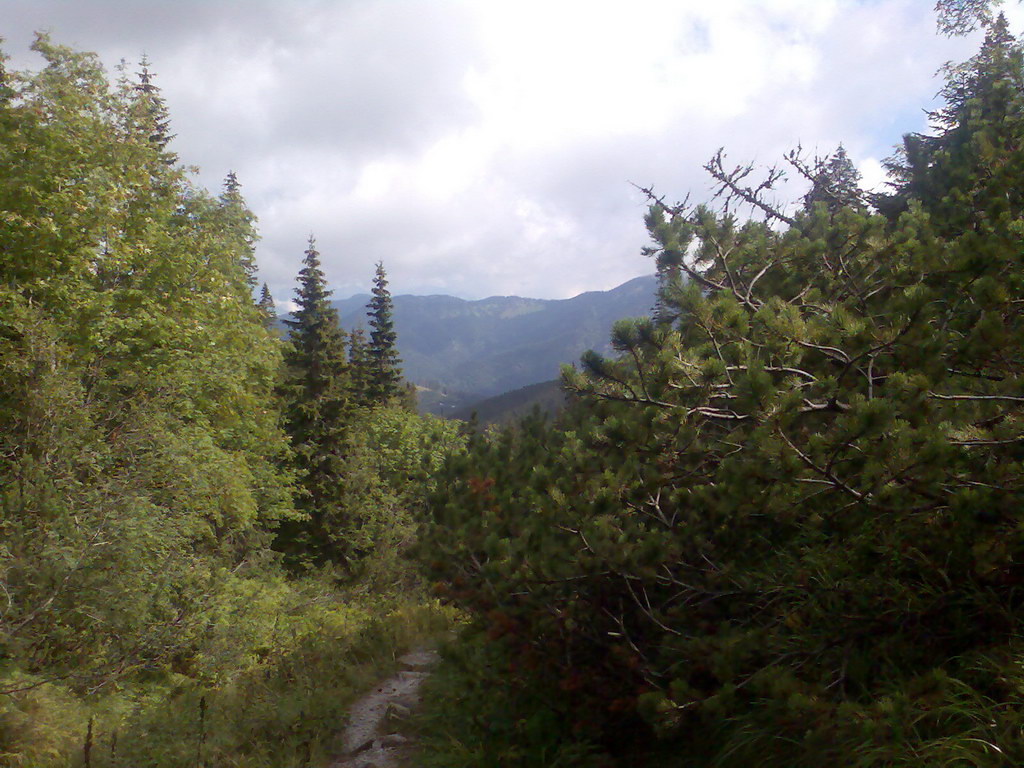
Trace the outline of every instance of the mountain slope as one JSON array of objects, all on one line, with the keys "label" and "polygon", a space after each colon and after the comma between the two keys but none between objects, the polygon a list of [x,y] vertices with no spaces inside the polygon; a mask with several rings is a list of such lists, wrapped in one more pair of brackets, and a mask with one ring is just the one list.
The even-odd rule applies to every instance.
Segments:
[{"label": "mountain slope", "polygon": [[566,396],[561,387],[561,381],[556,379],[530,385],[476,402],[471,405],[453,410],[452,417],[468,421],[475,417],[479,424],[507,424],[537,408],[549,416],[553,416],[565,406]]},{"label": "mountain slope", "polygon": [[[567,300],[545,300],[516,297],[491,297],[473,302],[448,296],[397,296],[393,298],[398,347],[407,379],[434,390],[450,390],[487,397],[554,378],[561,363],[574,362],[586,349],[606,350],[610,327],[617,318],[648,315],[653,304],[656,280],[653,276],[639,277],[609,291],[585,293]],[[368,294],[335,302],[344,328],[366,327],[365,306]]]}]

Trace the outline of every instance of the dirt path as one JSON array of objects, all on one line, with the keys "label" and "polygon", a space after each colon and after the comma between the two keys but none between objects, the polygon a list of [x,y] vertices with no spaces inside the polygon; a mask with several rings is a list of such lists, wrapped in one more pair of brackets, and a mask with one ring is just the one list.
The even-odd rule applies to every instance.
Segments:
[{"label": "dirt path", "polygon": [[401,734],[396,732],[395,723],[405,718],[419,703],[419,687],[439,658],[437,652],[432,650],[420,650],[406,654],[399,659],[402,669],[391,677],[378,684],[373,690],[356,701],[350,710],[348,722],[343,735],[343,756],[333,763],[331,768],[410,768],[407,762],[413,745]]}]

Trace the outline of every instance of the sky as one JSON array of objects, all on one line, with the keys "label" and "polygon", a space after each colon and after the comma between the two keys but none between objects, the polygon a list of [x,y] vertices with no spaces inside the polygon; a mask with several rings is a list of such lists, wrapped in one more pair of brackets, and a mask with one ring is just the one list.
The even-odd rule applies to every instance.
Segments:
[{"label": "sky", "polygon": [[[215,192],[232,169],[259,221],[261,277],[282,305],[290,299],[309,235],[314,234],[328,280],[338,298],[369,291],[376,262],[384,262],[393,293],[443,293],[473,299],[495,294],[564,299],[589,290],[606,290],[654,269],[641,249],[650,242],[642,222],[648,202],[636,186],[651,187],[669,200],[709,200],[713,187],[702,166],[722,146],[733,163],[777,164],[797,144],[810,156],[829,154],[842,142],[869,187],[885,181],[881,165],[905,132],[926,130],[945,62],[965,60],[977,50],[980,36],[950,39],[936,34],[932,0],[233,0],[0,0],[0,35],[12,68],[35,69],[41,62],[29,49],[35,31],[47,30],[57,42],[97,53],[108,68],[146,55],[170,110],[175,150],[183,162],[198,167],[197,182]],[[1023,6],[1005,5],[1014,32],[1024,28]],[[785,191],[792,200],[802,193],[795,183]]]}]

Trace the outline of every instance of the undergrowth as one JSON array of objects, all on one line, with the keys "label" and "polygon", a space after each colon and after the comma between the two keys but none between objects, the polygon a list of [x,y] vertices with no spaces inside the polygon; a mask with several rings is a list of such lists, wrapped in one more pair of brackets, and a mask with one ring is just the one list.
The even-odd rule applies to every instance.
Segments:
[{"label": "undergrowth", "polygon": [[589,738],[587,724],[570,720],[570,707],[565,707],[565,695],[538,678],[516,686],[496,683],[510,663],[500,644],[490,641],[470,627],[458,640],[441,646],[441,663],[423,686],[423,705],[411,724],[419,745],[416,765],[427,768],[610,768],[611,762]]},{"label": "undergrowth", "polygon": [[[1018,648],[1003,654],[961,659],[956,666],[963,681],[936,670],[904,686],[892,685],[889,694],[870,701],[845,704],[832,720],[824,716],[822,701],[793,695],[783,702],[766,700],[728,717],[709,706],[683,735],[658,733],[639,720],[621,719],[614,727],[588,722],[576,694],[551,678],[516,667],[501,643],[470,627],[457,641],[442,647],[442,662],[425,684],[423,707],[411,723],[420,747],[416,765],[422,768],[749,768],[817,768],[825,764],[855,768],[908,768],[919,766],[942,766],[952,768],[995,768],[1024,765],[1023,721],[1015,694],[1005,693],[1001,702],[978,695],[979,681],[998,678],[1007,690],[1022,691]],[[803,735],[794,738],[794,718],[799,718]]]},{"label": "undergrowth", "polygon": [[322,577],[297,581],[239,580],[207,619],[207,637],[194,654],[161,669],[140,670],[97,692],[77,691],[72,684],[9,671],[0,678],[1,689],[25,688],[0,697],[0,765],[13,767],[168,768],[205,766],[259,768],[284,768],[325,765],[339,751],[338,734],[353,699],[397,666],[395,659],[410,648],[443,632],[452,623],[453,612],[412,592],[369,595],[338,590]]}]

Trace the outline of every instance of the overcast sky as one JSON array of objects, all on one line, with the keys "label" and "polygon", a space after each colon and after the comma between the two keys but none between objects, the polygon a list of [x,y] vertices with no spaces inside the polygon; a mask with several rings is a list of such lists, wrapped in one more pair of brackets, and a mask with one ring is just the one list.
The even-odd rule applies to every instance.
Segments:
[{"label": "overcast sky", "polygon": [[[943,63],[969,57],[980,38],[949,39],[936,35],[931,0],[542,0],[0,0],[0,34],[16,68],[36,68],[40,62],[28,49],[34,30],[49,30],[55,41],[98,53],[107,67],[148,54],[171,113],[175,149],[184,162],[200,167],[199,182],[216,192],[226,172],[234,169],[259,220],[261,274],[279,301],[291,297],[307,236],[315,232],[329,282],[339,298],[368,290],[375,262],[384,261],[394,293],[448,293],[467,298],[511,294],[554,299],[609,288],[654,269],[640,251],[648,241],[642,222],[646,202],[630,182],[651,186],[671,199],[708,197],[710,185],[701,165],[722,145],[734,161],[773,163],[798,142],[813,155],[843,143],[869,185],[881,181],[880,165],[904,132],[924,129]],[[1024,19],[1019,5],[1005,7],[1016,32]]]}]

